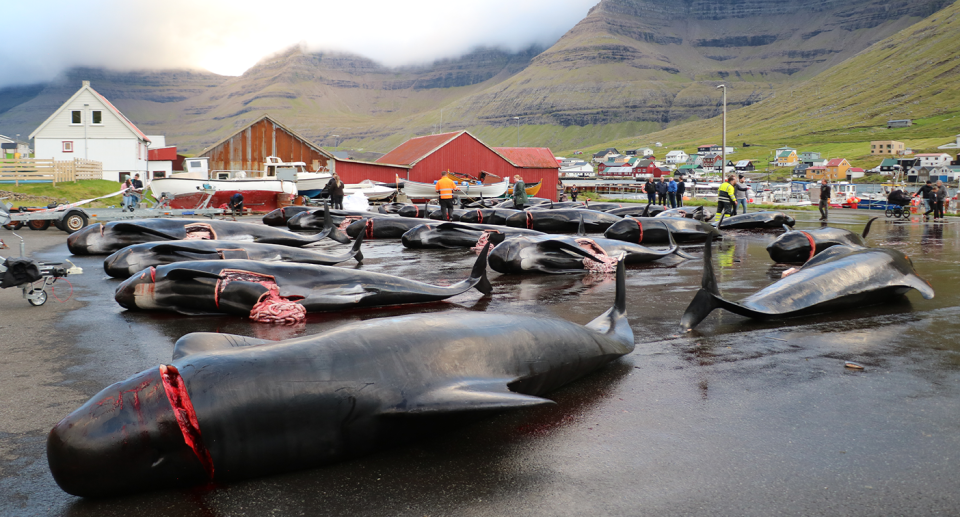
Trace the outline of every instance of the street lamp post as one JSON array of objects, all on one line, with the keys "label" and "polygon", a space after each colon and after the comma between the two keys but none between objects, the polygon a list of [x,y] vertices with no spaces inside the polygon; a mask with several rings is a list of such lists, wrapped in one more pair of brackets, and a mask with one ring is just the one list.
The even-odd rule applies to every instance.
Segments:
[{"label": "street lamp post", "polygon": [[521,146],[520,145],[520,128],[519,124],[520,120],[520,117],[516,116],[517,117],[513,117],[517,122],[517,147]]},{"label": "street lamp post", "polygon": [[725,168],[726,158],[725,160],[726,148],[726,92],[725,85],[721,84],[716,87],[722,90],[722,138],[721,161],[721,182],[726,173]]}]

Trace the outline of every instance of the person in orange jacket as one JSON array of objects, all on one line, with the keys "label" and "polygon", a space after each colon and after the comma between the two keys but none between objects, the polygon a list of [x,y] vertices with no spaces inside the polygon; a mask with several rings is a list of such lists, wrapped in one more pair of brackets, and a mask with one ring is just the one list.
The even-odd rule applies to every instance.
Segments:
[{"label": "person in orange jacket", "polygon": [[439,195],[439,201],[441,213],[441,220],[450,221],[453,208],[453,192],[456,190],[460,190],[457,186],[455,182],[445,175],[439,179],[435,185],[435,189]]}]

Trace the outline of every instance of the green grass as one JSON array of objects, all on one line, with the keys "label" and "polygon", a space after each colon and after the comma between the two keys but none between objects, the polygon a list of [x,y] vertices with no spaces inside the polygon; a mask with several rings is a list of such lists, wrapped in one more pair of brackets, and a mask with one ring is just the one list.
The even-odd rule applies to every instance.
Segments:
[{"label": "green grass", "polygon": [[[75,182],[62,182],[55,187],[48,183],[32,183],[16,186],[12,183],[0,183],[0,191],[18,193],[34,198],[21,201],[6,200],[16,206],[22,205],[27,206],[44,205],[52,200],[61,203],[69,203],[101,196],[119,191],[122,185],[117,182],[106,180],[82,180]],[[97,201],[85,206],[96,207],[119,206],[122,200],[120,195]],[[0,198],[6,197],[1,192]]]}]

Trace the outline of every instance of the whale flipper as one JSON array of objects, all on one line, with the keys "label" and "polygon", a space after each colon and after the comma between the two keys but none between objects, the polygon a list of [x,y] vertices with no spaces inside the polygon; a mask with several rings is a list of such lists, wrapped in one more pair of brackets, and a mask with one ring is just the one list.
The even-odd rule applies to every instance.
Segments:
[{"label": "whale flipper", "polygon": [[385,412],[389,414],[421,414],[510,409],[555,404],[551,400],[510,391],[509,386],[515,379],[509,378],[475,378],[473,379],[458,379],[430,389],[404,401],[396,407]]},{"label": "whale flipper", "polygon": [[275,343],[276,342],[244,336],[228,334],[201,332],[195,332],[183,336],[176,342],[173,353],[172,360],[176,360],[185,356],[196,353],[202,353],[225,349],[255,346]]}]

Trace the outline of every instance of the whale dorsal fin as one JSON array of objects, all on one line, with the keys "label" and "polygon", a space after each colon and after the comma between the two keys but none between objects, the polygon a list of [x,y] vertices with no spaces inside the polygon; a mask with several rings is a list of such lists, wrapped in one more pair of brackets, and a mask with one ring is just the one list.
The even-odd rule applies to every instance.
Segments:
[{"label": "whale dorsal fin", "polygon": [[196,353],[205,353],[222,350],[276,343],[272,341],[243,336],[228,334],[201,332],[195,332],[183,336],[176,342],[172,358],[174,360]]},{"label": "whale dorsal fin", "polygon": [[551,400],[510,391],[509,384],[516,379],[498,378],[459,378],[436,386],[406,399],[398,405],[385,412],[389,414],[420,414],[445,413],[463,411],[500,410],[554,404]]}]

